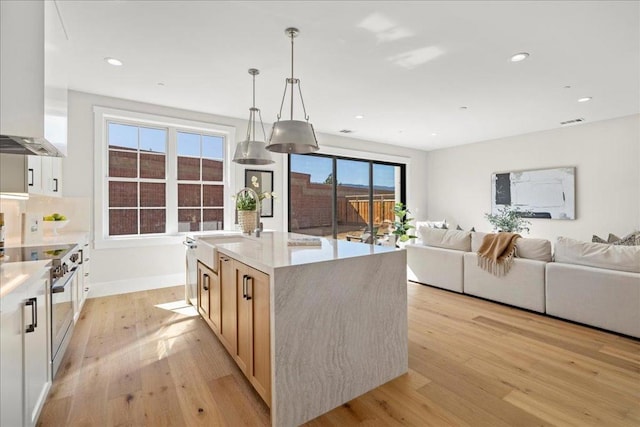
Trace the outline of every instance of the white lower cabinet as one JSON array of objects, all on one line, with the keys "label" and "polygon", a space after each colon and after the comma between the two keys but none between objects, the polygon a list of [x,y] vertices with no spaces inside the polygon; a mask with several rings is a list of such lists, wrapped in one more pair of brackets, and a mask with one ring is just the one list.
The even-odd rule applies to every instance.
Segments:
[{"label": "white lower cabinet", "polygon": [[35,426],[51,385],[50,363],[49,310],[49,298],[48,294],[49,280],[49,271],[47,268],[42,275],[2,296],[0,304],[0,378],[2,379],[0,387],[0,426]]}]

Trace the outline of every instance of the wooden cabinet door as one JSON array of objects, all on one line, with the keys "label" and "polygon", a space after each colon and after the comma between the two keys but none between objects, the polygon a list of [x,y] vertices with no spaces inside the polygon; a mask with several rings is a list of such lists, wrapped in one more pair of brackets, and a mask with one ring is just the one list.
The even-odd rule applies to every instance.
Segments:
[{"label": "wooden cabinet door", "polygon": [[221,311],[221,293],[219,276],[211,270],[207,268],[207,273],[209,277],[210,286],[209,287],[209,315],[210,323],[214,331],[219,334],[220,333]]},{"label": "wooden cabinet door", "polygon": [[250,336],[251,355],[250,368],[247,373],[250,381],[269,407],[270,405],[271,392],[270,337],[270,283],[268,275],[260,271],[248,267],[247,292],[247,302],[249,306]]},{"label": "wooden cabinet door", "polygon": [[197,277],[198,283],[197,282],[198,296],[198,310],[205,319],[209,319],[210,305],[209,292],[211,279],[208,273],[208,268],[198,261],[198,273]]},{"label": "wooden cabinet door", "polygon": [[243,372],[248,377],[250,376],[251,356],[252,351],[251,346],[251,301],[247,299],[247,291],[249,279],[249,274],[248,267],[241,263],[236,261],[235,265],[237,300],[237,347],[235,355],[236,361]]},{"label": "wooden cabinet door", "polygon": [[220,254],[218,270],[220,289],[221,312],[219,338],[231,356],[236,354],[237,337],[237,317],[236,308],[237,310],[236,280],[234,262],[231,258]]}]

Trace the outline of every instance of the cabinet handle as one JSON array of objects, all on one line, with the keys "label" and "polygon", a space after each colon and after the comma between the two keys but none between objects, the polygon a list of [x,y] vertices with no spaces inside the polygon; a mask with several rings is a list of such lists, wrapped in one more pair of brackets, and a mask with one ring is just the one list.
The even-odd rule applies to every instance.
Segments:
[{"label": "cabinet handle", "polygon": [[203,285],[203,289],[206,291],[210,290],[209,289],[209,275],[205,273],[203,276],[204,276],[205,280],[205,284]]},{"label": "cabinet handle", "polygon": [[29,168],[28,171],[28,186],[34,186],[34,170],[33,168]]},{"label": "cabinet handle", "polygon": [[54,192],[58,192],[58,179],[56,178],[53,179],[55,185],[53,191]]},{"label": "cabinet handle", "polygon": [[31,318],[32,316],[31,325],[26,326],[26,333],[30,333],[35,331],[35,329],[37,326],[37,298],[35,297],[31,297],[33,298],[29,298],[25,303],[25,306],[31,306]]},{"label": "cabinet handle", "polygon": [[245,275],[243,275],[243,289],[242,287],[243,293],[243,299],[246,299],[247,297],[247,281],[248,277],[245,273]]},{"label": "cabinet handle", "polygon": [[251,280],[253,286],[253,277],[247,275],[247,287],[246,296],[246,300],[251,300],[252,298],[249,294],[248,281]]}]

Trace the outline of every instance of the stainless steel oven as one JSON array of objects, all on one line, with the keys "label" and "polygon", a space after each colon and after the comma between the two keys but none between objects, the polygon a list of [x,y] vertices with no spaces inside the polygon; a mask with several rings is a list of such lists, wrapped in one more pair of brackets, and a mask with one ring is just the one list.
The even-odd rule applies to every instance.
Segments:
[{"label": "stainless steel oven", "polygon": [[51,334],[52,376],[55,377],[71,337],[73,329],[75,306],[77,302],[77,288],[79,284],[79,266],[82,261],[82,255],[77,245],[73,245],[62,257],[52,261],[51,276]]}]

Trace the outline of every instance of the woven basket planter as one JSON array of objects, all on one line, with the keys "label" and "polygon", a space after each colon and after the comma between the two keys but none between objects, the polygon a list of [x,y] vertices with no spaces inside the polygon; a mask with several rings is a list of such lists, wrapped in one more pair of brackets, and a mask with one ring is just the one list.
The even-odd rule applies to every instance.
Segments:
[{"label": "woven basket planter", "polygon": [[245,233],[250,233],[254,231],[258,226],[257,221],[257,211],[238,211],[238,223],[241,229]]}]

